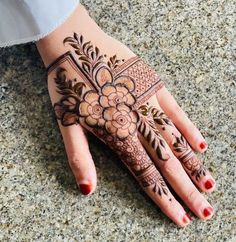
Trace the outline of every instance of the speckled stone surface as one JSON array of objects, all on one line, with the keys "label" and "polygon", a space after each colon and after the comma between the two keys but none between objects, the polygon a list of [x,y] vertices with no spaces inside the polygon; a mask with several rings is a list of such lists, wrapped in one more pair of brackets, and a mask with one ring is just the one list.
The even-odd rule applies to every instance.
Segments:
[{"label": "speckled stone surface", "polygon": [[68,164],[60,134],[52,111],[45,80],[46,75],[35,46],[31,44],[16,46],[0,50],[0,177],[0,241],[145,241],[196,241],[209,242],[236,241],[235,203],[236,119],[235,111],[236,101],[236,70],[235,1],[231,0],[206,1],[188,0],[184,1],[132,0],[89,0],[83,1],[94,18],[103,29],[129,46],[134,52],[142,57],[158,71],[169,88],[183,108],[202,132],[209,144],[209,150],[202,156],[217,180],[218,186],[215,192],[207,196],[217,212],[212,220],[204,222],[196,219],[185,229],[178,228],[160,212],[158,208],[148,199],[112,152],[106,149],[104,145],[91,137],[90,141],[98,175],[98,186],[94,195],[87,197],[81,196],[76,186],[74,178]]}]

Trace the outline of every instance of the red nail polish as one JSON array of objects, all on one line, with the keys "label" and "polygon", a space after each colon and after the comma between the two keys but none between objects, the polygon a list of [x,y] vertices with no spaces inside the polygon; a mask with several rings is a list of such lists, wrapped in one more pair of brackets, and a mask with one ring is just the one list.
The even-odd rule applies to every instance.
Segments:
[{"label": "red nail polish", "polygon": [[206,142],[202,142],[200,145],[201,150],[202,149],[205,149],[207,146]]},{"label": "red nail polish", "polygon": [[207,217],[211,215],[213,211],[213,208],[209,207],[208,207],[204,209],[203,212],[204,216]]},{"label": "red nail polish", "polygon": [[205,184],[205,188],[208,189],[212,188],[214,184],[214,181],[211,179],[210,179],[206,181]]},{"label": "red nail polish", "polygon": [[84,195],[88,195],[90,193],[91,189],[91,185],[89,184],[79,184],[80,189],[82,194]]}]

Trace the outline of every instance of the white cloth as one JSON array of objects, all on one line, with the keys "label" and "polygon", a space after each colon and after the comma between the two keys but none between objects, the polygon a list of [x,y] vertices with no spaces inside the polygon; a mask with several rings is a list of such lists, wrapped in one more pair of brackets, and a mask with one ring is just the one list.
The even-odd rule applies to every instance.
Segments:
[{"label": "white cloth", "polygon": [[34,41],[36,41],[42,38],[47,35],[55,29],[66,20],[73,11],[77,6],[79,4],[79,0],[0,0],[0,47],[2,47]]}]

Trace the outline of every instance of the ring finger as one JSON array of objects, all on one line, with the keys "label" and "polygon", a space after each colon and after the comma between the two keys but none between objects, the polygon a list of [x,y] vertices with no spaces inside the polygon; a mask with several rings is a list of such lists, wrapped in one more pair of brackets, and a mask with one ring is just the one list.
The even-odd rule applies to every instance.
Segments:
[{"label": "ring finger", "polygon": [[172,122],[163,111],[159,105],[157,100],[155,96],[154,96],[149,100],[149,104],[143,105],[142,107],[146,112],[148,111],[153,118],[156,126],[162,136],[166,141],[173,153],[182,164],[184,168],[190,177],[194,182],[202,191],[209,192],[213,191],[215,187],[215,181],[210,173],[207,168],[203,165],[201,160],[197,157],[193,151],[185,138],[179,131]]}]

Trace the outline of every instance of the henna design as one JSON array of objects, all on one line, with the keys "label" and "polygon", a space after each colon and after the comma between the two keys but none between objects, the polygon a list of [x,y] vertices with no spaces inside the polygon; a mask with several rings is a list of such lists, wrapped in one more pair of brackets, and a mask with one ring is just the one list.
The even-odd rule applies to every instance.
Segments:
[{"label": "henna design", "polygon": [[[78,123],[87,128],[119,154],[121,158],[143,187],[151,186],[153,191],[161,196],[168,195],[168,189],[163,179],[149,157],[138,139],[137,135],[138,129],[156,150],[159,158],[163,161],[169,159],[165,152],[165,144],[157,129],[154,128],[155,123],[151,122],[150,118],[142,115],[137,107],[153,94],[153,92],[161,88],[164,84],[153,70],[146,64],[136,56],[125,61],[118,60],[116,55],[112,56],[106,62],[106,55],[102,55],[97,47],[95,47],[89,42],[84,42],[84,38],[74,33],[73,37],[66,37],[63,42],[68,44],[73,48],[76,58],[70,51],[65,54],[48,67],[48,74],[57,66],[67,60],[74,69],[79,74],[79,78],[68,79],[66,68],[58,67],[55,73],[56,75],[54,79],[57,87],[57,92],[62,95],[59,101],[54,104],[54,109],[56,116],[61,122],[62,125],[66,126]],[[82,82],[77,80],[82,78]]]},{"label": "henna design", "polygon": [[156,152],[159,159],[163,161],[167,161],[169,159],[169,155],[167,154],[166,153],[166,148],[165,141],[164,141],[155,125],[152,114],[152,108],[151,108],[147,105],[143,105],[139,107],[139,113],[141,114],[140,116],[138,128],[139,131],[146,140]]},{"label": "henna design", "polygon": [[79,122],[78,119],[77,113],[78,111],[78,107],[77,103],[81,102],[81,96],[83,92],[83,89],[85,85],[83,82],[77,82],[76,84],[76,80],[67,80],[66,76],[64,73],[66,70],[63,68],[59,68],[56,74],[56,78],[54,78],[55,82],[57,85],[58,90],[57,92],[63,96],[60,100],[60,101],[54,104],[54,109],[56,116],[61,122],[63,126],[68,126],[76,123]]},{"label": "henna design", "polygon": [[[191,175],[194,176],[195,176],[196,180],[198,181],[201,177],[202,176],[206,176],[206,168],[205,166],[201,164],[199,168],[192,171]],[[196,157],[192,157],[192,161],[189,162],[193,164],[198,162],[200,161],[196,158]]]},{"label": "henna design", "polygon": [[121,159],[134,175],[141,185],[141,186],[145,187],[152,186],[152,191],[160,195],[160,196],[164,195],[168,196],[168,189],[161,175],[154,165],[141,144],[137,136],[130,136],[124,140],[120,140],[115,137],[107,135],[105,130],[94,130],[94,133],[102,140],[112,148],[115,152],[119,154]]},{"label": "henna design", "polygon": [[[155,131],[159,133],[158,128],[157,130],[156,125],[161,126],[164,131],[166,126],[170,126],[174,129],[174,125],[171,120],[167,117],[165,113],[152,106],[147,105],[149,104],[145,104],[141,106],[140,106],[139,110],[142,114],[143,116],[148,117],[148,121],[145,121],[144,123],[139,126],[138,127],[139,131],[142,131],[145,135],[153,148],[158,151],[158,147],[157,149],[155,145],[154,147],[155,142],[153,140],[153,135],[150,133]],[[197,181],[202,177],[200,176],[205,176],[206,174],[206,169],[199,159],[196,157],[185,138],[181,135],[177,137],[172,133],[175,139],[172,145],[173,145],[173,150],[178,153],[179,153],[178,158],[184,166],[186,169],[190,171],[192,176],[194,176]],[[147,122],[149,123],[149,124],[148,128],[146,128]],[[149,130],[151,126],[152,128],[153,129]],[[160,156],[160,150],[158,153],[159,153]],[[161,141],[160,144],[162,144]],[[161,138],[160,134],[159,135]]]},{"label": "henna design", "polygon": [[167,117],[165,113],[160,110],[158,110],[158,109],[154,107],[151,107],[149,108],[153,118],[155,122],[156,123],[160,125],[168,125],[173,126],[173,124],[171,120]]},{"label": "henna design", "polygon": [[185,138],[182,135],[179,137],[174,136],[174,134],[172,134],[175,138],[175,140],[173,144],[173,149],[177,152],[182,154],[178,157],[180,161],[184,164],[185,168],[191,171],[191,175],[196,177],[197,182],[201,177],[206,175],[206,169],[200,160],[196,157],[194,153],[191,149]]}]

